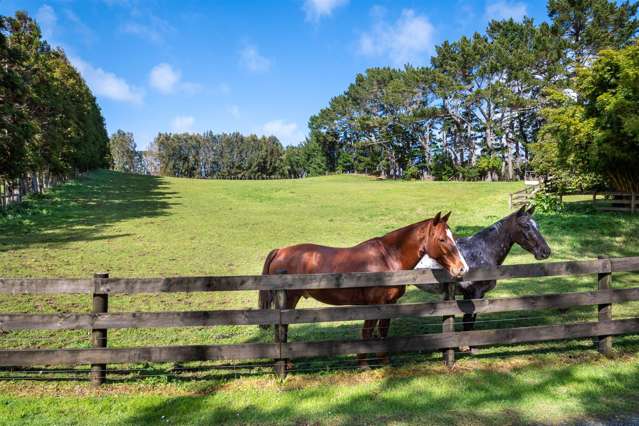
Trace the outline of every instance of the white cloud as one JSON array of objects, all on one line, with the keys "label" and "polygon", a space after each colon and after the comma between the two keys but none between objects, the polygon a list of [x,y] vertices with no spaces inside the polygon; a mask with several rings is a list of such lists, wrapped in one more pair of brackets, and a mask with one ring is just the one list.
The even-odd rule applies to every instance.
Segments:
[{"label": "white cloud", "polygon": [[349,0],[305,0],[303,7],[305,12],[307,21],[317,22],[324,16],[330,16],[335,8],[348,4]]},{"label": "white cloud", "polygon": [[57,16],[54,10],[51,6],[45,4],[37,10],[35,17],[36,21],[39,25],[42,31],[43,37],[46,39],[51,39],[54,35],[57,25]]},{"label": "white cloud", "polygon": [[227,107],[227,111],[233,118],[238,119],[239,119],[241,114],[240,111],[239,107],[236,105],[231,105]]},{"label": "white cloud", "polygon": [[66,9],[64,11],[64,15],[68,21],[70,21],[73,25],[75,32],[79,34],[84,42],[88,43],[92,42],[95,37],[93,30],[80,19],[72,10]]},{"label": "white cloud", "polygon": [[261,55],[256,47],[251,45],[245,45],[240,51],[240,64],[250,71],[253,72],[264,72],[269,70],[271,66],[271,60]]},{"label": "white cloud", "polygon": [[485,10],[485,18],[488,20],[501,20],[513,18],[515,20],[520,20],[527,15],[527,5],[521,2],[503,0],[499,0],[488,4],[487,3]]},{"label": "white cloud", "polygon": [[295,122],[287,122],[283,120],[273,120],[264,124],[258,133],[268,136],[275,136],[285,145],[296,144],[300,142],[304,139],[304,135]]},{"label": "white cloud", "polygon": [[141,104],[144,96],[142,90],[130,85],[122,78],[110,72],[105,71],[99,67],[95,67],[77,57],[71,57],[70,60],[74,67],[78,70],[94,93],[96,95],[118,101],[136,104]]},{"label": "white cloud", "polygon": [[432,50],[434,43],[433,39],[434,28],[427,17],[418,15],[411,9],[404,9],[397,21],[391,24],[385,20],[383,10],[376,6],[371,11],[376,21],[371,30],[361,35],[358,44],[358,52],[363,55],[370,56],[384,56],[390,59],[397,66],[408,63],[417,64],[426,62],[428,52]]},{"label": "white cloud", "polygon": [[166,94],[171,93],[175,90],[175,87],[181,78],[180,72],[173,69],[169,64],[161,63],[152,68],[149,78],[150,85],[162,93]]},{"label": "white cloud", "polygon": [[140,13],[139,11],[131,14],[142,18],[146,21],[144,23],[139,20],[126,22],[120,27],[120,31],[129,34],[137,36],[152,43],[159,44],[163,43],[167,35],[175,31],[174,27],[170,25],[167,21],[154,15],[150,12]]},{"label": "white cloud", "polygon": [[181,81],[181,74],[180,70],[175,69],[170,65],[166,63],[160,63],[151,69],[149,77],[149,84],[161,93],[166,94],[170,94],[179,91],[189,93],[195,93],[201,89],[200,85],[194,83]]},{"label": "white cloud", "polygon": [[174,132],[182,133],[191,131],[193,125],[195,121],[194,117],[190,116],[176,116],[171,122],[171,127]]}]

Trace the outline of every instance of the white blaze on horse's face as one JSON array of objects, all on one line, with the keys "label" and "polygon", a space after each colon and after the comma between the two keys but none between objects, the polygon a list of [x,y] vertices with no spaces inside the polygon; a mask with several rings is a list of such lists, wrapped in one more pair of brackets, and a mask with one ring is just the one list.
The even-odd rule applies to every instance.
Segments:
[{"label": "white blaze on horse's face", "polygon": [[468,273],[469,269],[467,262],[466,262],[464,257],[460,250],[459,250],[451,232],[450,229],[446,229],[446,234],[450,241],[452,245],[456,248],[460,258],[462,262],[463,267],[462,274]]},{"label": "white blaze on horse's face", "polygon": [[[444,269],[442,265],[434,259],[427,254],[425,254],[420,260],[417,264],[414,269]],[[448,229],[446,232],[447,237],[451,240],[453,247],[454,245],[457,249],[463,265],[463,269],[462,274],[468,272],[469,268],[461,252],[458,248],[450,230]]]}]

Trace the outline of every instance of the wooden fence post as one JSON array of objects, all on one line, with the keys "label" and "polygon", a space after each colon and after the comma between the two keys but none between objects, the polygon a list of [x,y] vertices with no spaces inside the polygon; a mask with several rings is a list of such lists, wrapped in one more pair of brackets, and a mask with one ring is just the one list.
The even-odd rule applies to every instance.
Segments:
[{"label": "wooden fence post", "polygon": [[513,195],[511,192],[509,195],[509,210],[512,210],[513,206]]},{"label": "wooden fence post", "polygon": [[[610,260],[607,261],[608,272],[598,273],[598,290],[608,290],[611,286],[612,277]],[[598,336],[598,351],[602,354],[607,356],[612,353],[612,336]],[[598,322],[604,322],[612,320],[612,304],[598,304]],[[608,256],[599,256],[599,259],[608,259]]]},{"label": "wooden fence post", "polygon": [[285,309],[287,296],[286,290],[275,290],[275,309],[277,309],[279,313],[279,319],[274,331],[275,335],[275,342],[278,343],[280,357],[275,361],[274,368],[276,374],[280,379],[284,379],[286,376],[286,359],[282,358],[282,344],[287,342],[287,326],[282,323],[282,319],[281,310]]},{"label": "wooden fence post", "polygon": [[[93,292],[93,307],[92,311],[94,314],[99,313],[104,313],[108,312],[108,294],[98,293]],[[91,364],[91,382],[95,385],[102,385],[106,380],[106,364]],[[107,329],[92,329],[91,338],[92,347],[97,348],[107,348]],[[102,279],[105,279],[109,277],[109,273],[95,273],[94,276],[95,287],[97,290],[97,285],[101,283]]]},{"label": "wooden fence post", "polygon": [[[455,348],[448,348],[443,350],[443,357],[445,365],[450,368],[454,367],[455,359]],[[450,315],[448,316],[443,316],[442,333],[452,333],[455,331],[454,320],[454,315]],[[445,289],[444,300],[455,300],[455,282],[449,282],[445,284]]]}]

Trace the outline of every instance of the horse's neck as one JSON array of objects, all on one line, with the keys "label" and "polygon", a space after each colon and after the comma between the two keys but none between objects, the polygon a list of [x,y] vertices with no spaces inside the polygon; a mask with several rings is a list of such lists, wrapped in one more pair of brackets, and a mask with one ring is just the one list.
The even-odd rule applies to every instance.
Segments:
[{"label": "horse's neck", "polygon": [[[392,232],[380,238],[380,241],[384,246],[387,252],[397,264],[401,265],[401,269],[413,269],[419,261],[419,248],[421,242],[418,237],[419,228],[420,224],[415,224]],[[426,223],[420,226],[428,226]]]},{"label": "horse's neck", "polygon": [[474,235],[472,238],[477,238],[482,240],[486,247],[490,247],[489,253],[493,255],[496,265],[501,265],[509,253],[514,243],[512,236],[508,228],[507,218],[499,221],[487,228]]}]

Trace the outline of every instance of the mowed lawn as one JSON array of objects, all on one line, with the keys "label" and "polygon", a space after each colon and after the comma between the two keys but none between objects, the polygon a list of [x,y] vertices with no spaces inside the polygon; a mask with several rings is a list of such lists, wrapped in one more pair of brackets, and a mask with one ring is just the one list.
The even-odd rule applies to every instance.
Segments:
[{"label": "mowed lawn", "polygon": [[[457,235],[469,235],[508,214],[508,193],[522,188],[520,183],[403,182],[381,181],[362,176],[335,176],[294,180],[262,181],[211,181],[137,176],[100,171],[58,188],[0,216],[0,277],[88,277],[103,270],[115,277],[233,274],[260,274],[265,255],[273,248],[303,242],[348,246],[451,209],[450,226]],[[592,418],[626,420],[639,411],[639,341],[635,336],[615,339],[616,356],[608,360],[598,355],[589,340],[481,349],[476,356],[461,356],[454,371],[443,368],[438,353],[394,357],[394,366],[363,372],[354,369],[338,370],[353,359],[319,360],[305,364],[326,371],[296,372],[281,384],[269,374],[170,374],[172,365],[138,365],[139,373],[113,376],[113,382],[95,391],[87,382],[0,380],[0,423],[181,423],[268,423],[373,424],[574,422]],[[594,212],[584,205],[560,213],[535,215],[554,253],[549,261],[592,258],[599,255],[622,256],[639,255],[639,216]],[[272,335],[253,326],[117,330],[109,331],[109,347],[174,344],[200,344],[269,341]],[[256,307],[256,292],[113,296],[110,301],[110,311],[205,310]],[[594,320],[596,308],[586,307],[560,312],[556,310],[480,315],[479,329]],[[87,296],[4,296],[0,296],[0,312],[87,312],[91,306]],[[89,347],[87,331],[0,332],[0,348]],[[490,297],[595,289],[595,277],[503,281]],[[291,328],[290,340],[356,338],[360,323],[298,325]],[[397,336],[439,331],[439,318],[407,318],[394,321],[390,333]],[[639,315],[638,304],[615,305],[613,315],[619,319]],[[516,247],[506,263],[533,263],[535,258]],[[637,274],[614,276],[615,287],[639,286]],[[402,302],[437,299],[411,287]],[[316,302],[305,300],[301,306],[318,306]]]}]

